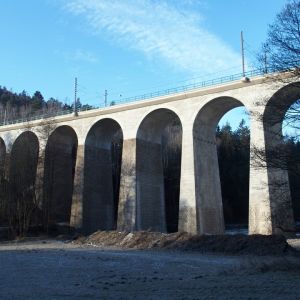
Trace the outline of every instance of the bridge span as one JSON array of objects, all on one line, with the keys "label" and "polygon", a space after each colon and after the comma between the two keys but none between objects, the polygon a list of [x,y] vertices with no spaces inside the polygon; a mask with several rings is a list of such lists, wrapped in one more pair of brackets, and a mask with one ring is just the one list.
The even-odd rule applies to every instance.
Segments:
[{"label": "bridge span", "polygon": [[[132,103],[128,103],[79,113],[75,116],[71,114],[47,119],[0,126],[0,175],[15,183],[15,196],[33,187],[42,207],[48,206],[48,218],[57,222],[66,222],[89,233],[98,230],[149,230],[165,232],[183,231],[204,234],[224,234],[224,221],[216,142],[216,127],[224,114],[235,107],[244,106],[249,113],[250,125],[250,151],[257,147],[268,153],[282,142],[281,128],[284,115],[290,105],[300,98],[300,85],[295,79],[293,83],[275,82],[265,77],[255,77],[247,81],[238,80],[224,84],[204,88],[200,88]],[[266,155],[265,167],[257,166],[255,156],[250,156],[249,208],[249,234],[270,234],[293,231],[294,223],[287,171],[270,166]],[[163,157],[170,159],[177,158],[172,163],[173,169],[167,170],[174,175],[168,182],[165,175]]]}]

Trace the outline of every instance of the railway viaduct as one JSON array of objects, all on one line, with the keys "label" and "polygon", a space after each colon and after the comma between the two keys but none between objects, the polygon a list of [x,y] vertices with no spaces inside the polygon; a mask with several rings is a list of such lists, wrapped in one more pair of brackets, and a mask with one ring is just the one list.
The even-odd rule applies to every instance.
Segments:
[{"label": "railway viaduct", "polygon": [[[24,179],[28,189],[34,187],[38,196],[46,203],[55,207],[51,214],[52,218],[88,232],[98,230],[149,230],[165,232],[176,231],[205,234],[224,234],[224,224],[220,181],[216,143],[216,128],[219,121],[226,112],[236,107],[244,106],[249,113],[250,123],[250,148],[259,147],[268,153],[268,149],[276,148],[282,141],[281,133],[282,119],[289,106],[300,98],[300,90],[296,80],[291,84],[271,81],[263,76],[255,76],[247,80],[238,80],[207,87],[198,87],[149,99],[81,112],[77,116],[69,114],[47,119],[0,126],[0,172],[3,173],[6,165],[7,172],[6,176],[17,183],[20,177]],[[255,163],[255,157],[250,154],[249,211],[249,234],[271,234],[294,230],[294,224],[287,172],[268,166],[268,154],[266,157],[265,168],[258,167]],[[164,175],[163,156],[167,158],[170,151],[177,151],[176,167],[168,171],[175,177],[169,183]],[[275,115],[277,122],[269,122]],[[280,111],[275,107],[280,103]]]}]

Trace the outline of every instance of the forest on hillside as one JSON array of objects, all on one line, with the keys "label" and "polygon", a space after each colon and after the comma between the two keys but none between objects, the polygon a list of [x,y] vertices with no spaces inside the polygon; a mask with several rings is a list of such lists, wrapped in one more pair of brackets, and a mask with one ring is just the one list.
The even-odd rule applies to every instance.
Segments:
[{"label": "forest on hillside", "polygon": [[[40,91],[36,91],[31,97],[25,90],[20,93],[16,93],[10,90],[5,87],[0,87],[0,124],[4,123],[8,123],[14,120],[32,118],[30,117],[44,115],[53,116],[57,114],[62,111],[70,111],[73,109],[73,105],[69,105],[57,99],[51,97],[47,100],[45,99]],[[77,109],[81,109],[86,110],[92,107],[89,105],[82,105],[80,102],[80,98],[77,101]]]}]

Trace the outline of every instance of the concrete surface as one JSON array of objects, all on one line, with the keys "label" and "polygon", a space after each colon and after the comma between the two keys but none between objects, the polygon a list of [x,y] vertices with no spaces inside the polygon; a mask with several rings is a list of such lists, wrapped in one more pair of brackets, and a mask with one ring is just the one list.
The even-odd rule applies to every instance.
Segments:
[{"label": "concrete surface", "polygon": [[[92,127],[100,120],[109,118],[117,122],[123,133],[124,146],[122,155],[126,162],[122,164],[118,227],[124,230],[139,228],[139,224],[150,223],[141,219],[148,207],[138,208],[138,189],[137,154],[136,140],[140,138],[148,141],[159,142],[162,128],[171,115],[177,116],[182,126],[182,166],[179,202],[179,230],[183,231],[213,234],[223,232],[224,226],[215,138],[214,134],[218,120],[229,110],[238,106],[244,106],[249,113],[251,134],[250,141],[252,149],[256,146],[263,150],[269,146],[276,147],[276,143],[280,143],[280,139],[272,139],[270,133],[275,127],[280,129],[281,121],[275,126],[262,121],[262,115],[265,121],[275,114],[273,104],[282,103],[279,117],[295,100],[300,98],[298,84],[291,85],[283,81],[277,82],[261,77],[252,79],[248,83],[237,81],[217,86],[199,89],[143,101],[79,113],[77,117],[70,115],[53,118],[55,134],[67,127],[73,132],[64,137],[66,141],[71,138],[72,142],[83,147]],[[294,223],[289,192],[283,197],[278,197],[272,187],[279,184],[288,188],[288,177],[286,171],[280,171],[269,168],[255,168],[255,158],[251,157],[249,193],[249,233],[268,234],[292,231]],[[75,191],[74,201],[72,211],[64,214],[72,217],[71,223],[80,228],[82,217],[83,185],[77,167],[74,182],[80,186],[72,186],[73,178],[69,176],[66,184],[56,179],[49,190],[55,190],[54,197],[58,201],[71,201],[70,191]],[[0,127],[0,144],[2,144],[0,152],[0,165],[3,165],[3,148],[9,153],[10,147],[22,132],[29,130],[36,134],[41,145],[48,143],[41,133],[44,122],[32,120],[31,124],[13,124]],[[144,181],[157,186],[149,171]],[[157,205],[158,216],[164,215],[164,205]],[[76,167],[81,165],[84,153],[80,153]],[[151,190],[150,194],[162,195],[163,191],[156,192]],[[158,228],[164,229],[163,224],[156,224]],[[143,204],[147,200],[143,195]],[[68,202],[63,207],[70,207]],[[299,80],[292,78],[290,82]],[[143,172],[144,178],[148,172]],[[6,155],[8,161],[10,155]]]},{"label": "concrete surface", "polygon": [[[0,299],[10,300],[71,299],[203,299],[300,299],[300,273],[292,270],[271,270],[274,266],[287,263],[287,259],[276,257],[258,257],[213,255],[160,251],[127,251],[81,247],[56,241],[46,241],[29,242],[18,244],[0,244]],[[293,258],[288,258],[289,263],[293,263]]]}]

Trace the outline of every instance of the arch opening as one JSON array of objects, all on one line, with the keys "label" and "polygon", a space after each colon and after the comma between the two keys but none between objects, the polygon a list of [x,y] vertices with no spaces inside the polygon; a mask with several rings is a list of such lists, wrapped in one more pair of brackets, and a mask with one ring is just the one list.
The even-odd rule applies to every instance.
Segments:
[{"label": "arch opening", "polygon": [[7,224],[7,219],[4,205],[5,199],[5,198],[7,195],[7,183],[4,176],[5,172],[5,165],[6,149],[5,144],[2,138],[0,138],[0,199],[1,203],[0,208],[0,226],[5,226],[3,225]]},{"label": "arch opening", "polygon": [[58,224],[64,224],[69,225],[70,221],[73,189],[75,170],[78,142],[76,133],[70,126],[61,126],[56,128],[50,136],[47,142],[45,151],[44,174],[43,210],[44,214],[44,224],[48,227],[54,226]]},{"label": "arch opening", "polygon": [[117,226],[117,222],[120,182],[121,162],[122,157],[123,135],[122,129],[118,123],[111,119],[103,119],[94,124],[88,134],[85,143],[84,178],[83,205],[83,228],[86,233],[90,233],[99,230],[114,230]]},{"label": "arch opening", "polygon": [[0,208],[0,226],[4,226],[7,225],[7,218],[5,210],[4,201],[5,203],[5,198],[7,195],[7,182],[5,179],[5,167],[6,151],[6,147],[4,142],[2,138],[0,138],[0,199],[1,203]]},{"label": "arch opening", "polygon": [[0,140],[0,180],[2,180],[4,176],[5,165],[6,153],[6,147],[5,143],[1,137]]},{"label": "arch opening", "polygon": [[[195,120],[193,131],[195,170],[196,203],[197,211],[197,222],[198,232],[214,234],[220,234],[224,233],[225,226],[228,227],[231,222],[239,222],[239,209],[242,203],[246,203],[243,214],[248,219],[249,195],[249,134],[247,135],[244,148],[244,153],[240,153],[242,149],[235,148],[241,146],[233,135],[232,128],[225,124],[224,128],[218,127],[219,122],[225,114],[235,108],[242,107],[243,103],[234,98],[228,97],[221,97],[212,100],[203,107],[199,112]],[[241,180],[245,191],[240,195],[235,195],[233,191],[235,190],[239,180]],[[242,169],[237,168],[237,162],[233,160],[234,157],[246,161]],[[235,145],[228,145],[229,142],[235,143]],[[240,130],[245,129],[243,123]],[[239,199],[242,195],[243,199]]]},{"label": "arch opening", "polygon": [[285,129],[283,141],[282,150],[285,154],[286,164],[286,168],[288,175],[289,186],[291,198],[293,217],[295,224],[295,230],[299,235],[300,229],[300,170],[300,144],[299,135],[294,132],[289,132],[288,128]]},{"label": "arch opening", "polygon": [[30,225],[37,225],[39,218],[39,203],[37,203],[35,195],[35,185],[38,159],[39,149],[39,142],[37,136],[33,133],[29,131],[25,131],[14,141],[11,152],[9,172],[9,191],[7,207],[10,226],[15,232],[16,234],[21,235],[25,234]]},{"label": "arch opening", "polygon": [[270,194],[272,226],[275,233],[288,233],[295,230],[300,231],[300,200],[298,193],[300,190],[300,160],[299,127],[300,89],[300,81],[286,85],[278,91],[268,100],[265,111],[263,115],[263,121],[265,132],[265,138],[266,148],[265,159],[267,164]]},{"label": "arch opening", "polygon": [[243,233],[248,234],[249,210],[249,185],[250,163],[250,141],[249,118],[244,107],[238,107],[229,111],[223,116],[218,125],[216,135],[217,149],[220,177],[225,229],[226,233],[234,234]]},{"label": "arch opening", "polygon": [[180,184],[181,158],[182,128],[180,119],[173,111],[166,109],[158,109],[148,114],[144,119],[140,125],[137,134],[137,147],[136,151],[137,163],[137,226],[138,230],[149,230],[163,232],[174,232],[178,231],[179,202]]}]

